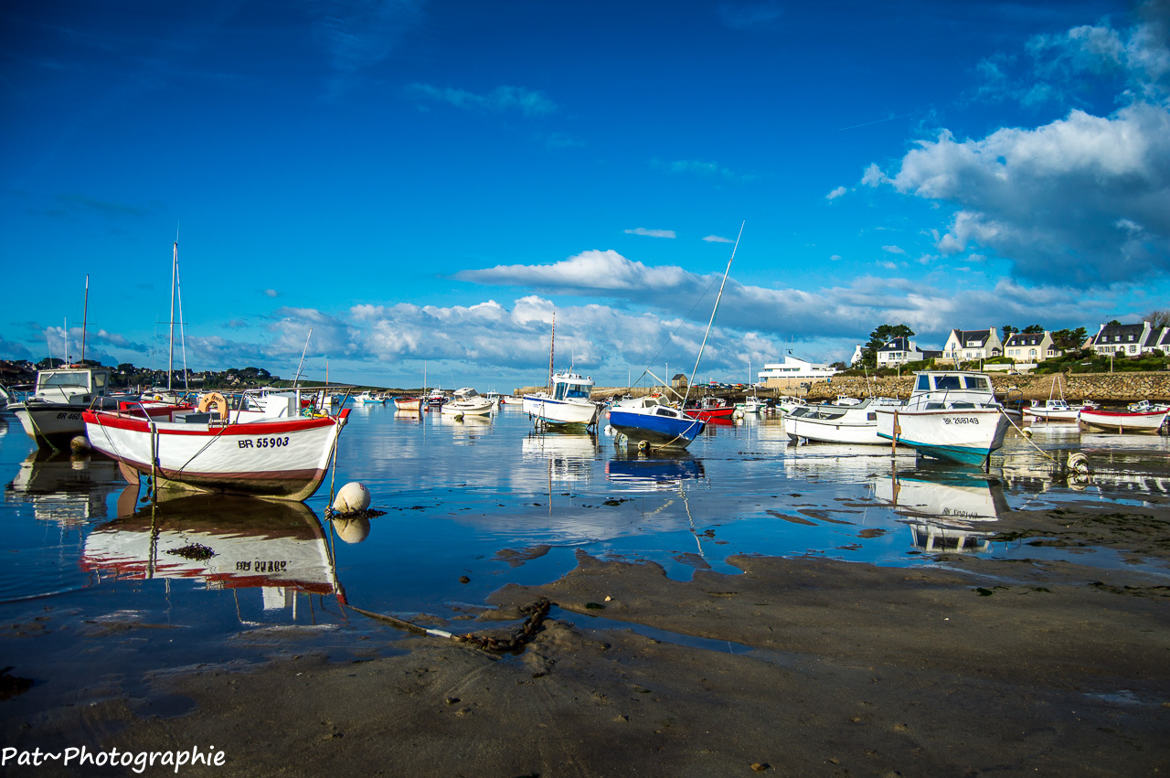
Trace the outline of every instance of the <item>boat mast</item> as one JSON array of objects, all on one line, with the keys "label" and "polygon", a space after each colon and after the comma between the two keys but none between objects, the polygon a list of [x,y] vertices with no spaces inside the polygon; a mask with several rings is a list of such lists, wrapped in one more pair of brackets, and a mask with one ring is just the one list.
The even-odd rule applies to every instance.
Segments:
[{"label": "boat mast", "polygon": [[550,342],[550,353],[548,375],[548,390],[551,395],[553,389],[553,380],[552,382],[555,347],[555,310],[552,315],[552,324]]},{"label": "boat mast", "polygon": [[80,361],[84,365],[85,357],[85,351],[86,331],[87,319],[88,297],[89,277],[86,273],[84,302],[83,309],[83,323]]},{"label": "boat mast", "polygon": [[687,399],[696,374],[698,366],[712,327],[725,285],[746,221],[742,221],[740,228],[723,277],[706,331],[695,362],[691,377],[684,396],[683,406],[685,407]]},{"label": "boat mast", "polygon": [[170,314],[169,338],[168,361],[168,376],[167,387],[169,393],[172,389],[174,332],[175,318],[174,320],[175,309],[175,297],[176,285],[178,230],[173,245],[172,273]]},{"label": "boat mast", "polygon": [[311,336],[312,332],[312,328],[310,327],[305,342],[295,378],[294,379],[294,388],[299,385],[299,379],[301,375],[303,364]]}]

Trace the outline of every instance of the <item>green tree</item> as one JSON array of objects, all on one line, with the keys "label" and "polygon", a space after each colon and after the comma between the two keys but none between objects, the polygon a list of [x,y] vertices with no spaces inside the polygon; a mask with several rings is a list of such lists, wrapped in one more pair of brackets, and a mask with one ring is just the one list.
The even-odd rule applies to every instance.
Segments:
[{"label": "green tree", "polygon": [[1024,328],[1021,332],[1025,334],[1039,334],[1045,331],[1042,326],[1038,324],[1032,324]]},{"label": "green tree", "polygon": [[1019,329],[1011,325],[1006,324],[1002,326],[1002,339],[1005,343],[1011,334],[1016,333],[1020,331]]},{"label": "green tree", "polygon": [[1076,350],[1081,348],[1088,336],[1084,327],[1079,327],[1074,330],[1070,329],[1063,329],[1055,331],[1052,336],[1054,344],[1057,348],[1064,350]]}]

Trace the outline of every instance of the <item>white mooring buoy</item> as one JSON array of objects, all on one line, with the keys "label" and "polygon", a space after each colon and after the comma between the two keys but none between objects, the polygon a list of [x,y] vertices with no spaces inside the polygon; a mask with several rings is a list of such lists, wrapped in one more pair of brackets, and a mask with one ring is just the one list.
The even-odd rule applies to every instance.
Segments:
[{"label": "white mooring buoy", "polygon": [[338,492],[331,506],[332,512],[343,516],[368,510],[371,500],[370,493],[364,485],[358,482],[349,482],[342,486]]}]

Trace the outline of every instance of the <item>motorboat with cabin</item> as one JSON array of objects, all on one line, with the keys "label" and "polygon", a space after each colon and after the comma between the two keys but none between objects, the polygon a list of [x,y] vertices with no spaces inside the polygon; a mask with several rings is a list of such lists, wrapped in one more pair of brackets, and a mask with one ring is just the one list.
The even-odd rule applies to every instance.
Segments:
[{"label": "motorboat with cabin", "polygon": [[494,402],[480,394],[472,387],[462,387],[455,391],[452,398],[442,405],[441,411],[442,415],[457,416],[489,416],[494,408]]},{"label": "motorboat with cabin", "polygon": [[15,414],[27,434],[42,448],[65,449],[73,437],[85,434],[86,428],[81,413],[88,408],[117,408],[119,402],[128,396],[114,396],[109,393],[110,372],[109,368],[78,365],[67,365],[38,371],[34,390],[24,401],[10,402],[6,408]]},{"label": "motorboat with cabin", "polygon": [[895,445],[909,445],[924,455],[966,464],[987,465],[991,453],[1001,448],[1010,421],[1003,407],[996,398],[990,377],[986,374],[972,371],[921,371],[916,373],[915,385],[905,406],[877,407],[877,435]]},{"label": "motorboat with cabin", "polygon": [[594,383],[593,379],[573,372],[553,373],[550,391],[524,395],[522,402],[523,409],[536,423],[551,426],[566,426],[591,427],[596,425],[601,407],[590,398]]}]

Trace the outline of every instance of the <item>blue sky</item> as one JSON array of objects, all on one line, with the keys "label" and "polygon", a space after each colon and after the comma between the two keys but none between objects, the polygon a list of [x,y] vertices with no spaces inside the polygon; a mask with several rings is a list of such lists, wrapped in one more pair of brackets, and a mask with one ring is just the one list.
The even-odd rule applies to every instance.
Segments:
[{"label": "blue sky", "polygon": [[255,365],[292,376],[311,326],[307,374],[333,380],[404,386],[428,383],[502,389],[544,382],[550,322],[556,311],[557,362],[616,385],[645,368],[690,372],[738,226],[747,223],[699,377],[738,380],[789,350],[820,361],[843,359],[880,323],[909,324],[923,347],[940,347],[950,328],[1040,324],[1051,329],[1130,320],[1170,303],[1170,2],[852,3],[711,2],[209,2],[193,4],[12,1],[3,15],[0,235],[4,264],[0,357],[39,359],[79,338],[85,274],[90,276],[87,357],[165,366],[171,248],[177,228],[188,365],[195,370]]}]

